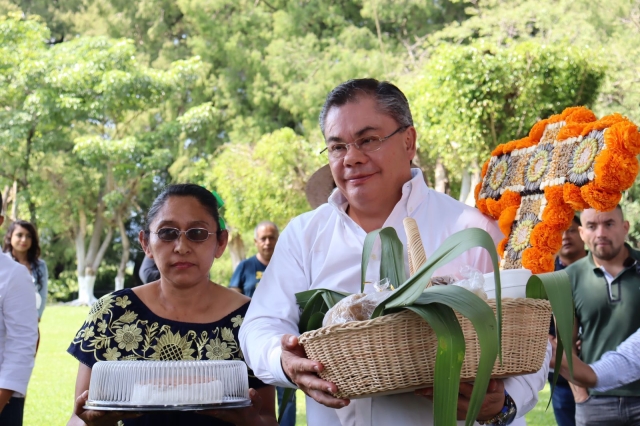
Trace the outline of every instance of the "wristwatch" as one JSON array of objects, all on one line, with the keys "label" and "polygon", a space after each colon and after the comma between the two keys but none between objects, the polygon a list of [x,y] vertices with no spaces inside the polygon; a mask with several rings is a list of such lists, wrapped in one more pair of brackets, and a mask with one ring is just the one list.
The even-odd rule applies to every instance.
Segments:
[{"label": "wristwatch", "polygon": [[505,426],[511,424],[515,418],[517,412],[517,408],[513,400],[506,390],[504,392],[505,396],[505,400],[504,405],[502,409],[497,415],[490,419],[485,421],[478,421],[479,425],[484,425]]}]

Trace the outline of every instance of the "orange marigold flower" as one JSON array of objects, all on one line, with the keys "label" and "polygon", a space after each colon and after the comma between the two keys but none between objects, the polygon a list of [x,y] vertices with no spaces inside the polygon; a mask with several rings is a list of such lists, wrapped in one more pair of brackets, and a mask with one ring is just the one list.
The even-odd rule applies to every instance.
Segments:
[{"label": "orange marigold flower", "polygon": [[534,227],[531,233],[530,240],[532,246],[536,247],[546,252],[555,253],[562,247],[562,235],[565,229],[552,226],[544,222],[541,222]]},{"label": "orange marigold flower", "polygon": [[638,160],[634,155],[630,157],[622,155],[618,152],[611,149],[604,149],[596,158],[594,170],[595,176],[595,184],[602,189],[611,192],[623,191],[632,186],[638,173],[639,169]]},{"label": "orange marigold flower", "polygon": [[511,152],[516,149],[517,149],[517,145],[518,141],[517,140],[515,141],[511,141],[503,145],[503,153],[506,154]]},{"label": "orange marigold flower", "polygon": [[503,148],[505,144],[500,144],[492,151],[491,156],[496,157],[501,155],[505,152],[503,152]]},{"label": "orange marigold flower", "polygon": [[564,120],[568,123],[587,123],[596,121],[597,119],[596,115],[590,110],[583,106],[577,107],[570,107],[565,109],[562,114]]},{"label": "orange marigold flower", "polygon": [[483,179],[486,175],[490,161],[490,159],[488,159],[484,164],[481,171],[481,176]]},{"label": "orange marigold flower", "polygon": [[565,183],[563,186],[564,201],[568,204],[576,211],[581,211],[590,207],[582,197],[581,193],[580,188],[575,185],[571,183]]},{"label": "orange marigold flower", "polygon": [[544,189],[544,194],[548,205],[552,205],[556,206],[565,204],[563,194],[563,187],[555,185],[553,186],[549,186]]},{"label": "orange marigold flower", "polygon": [[[571,206],[563,202],[562,204],[553,204],[549,203],[542,214],[542,220],[550,226],[564,229],[568,228],[575,214],[575,212]],[[558,188],[562,191],[562,187]]]},{"label": "orange marigold flower", "polygon": [[561,115],[563,114],[557,114],[553,115],[547,119],[547,124],[551,124],[559,122],[564,120],[564,117]]},{"label": "orange marigold flower", "polygon": [[537,142],[531,140],[528,136],[523,138],[516,141],[516,149],[522,149],[527,148],[536,144]]},{"label": "orange marigold flower", "polygon": [[486,206],[486,199],[477,199],[476,202],[476,208],[482,212],[484,214],[490,216],[489,212]]},{"label": "orange marigold flower", "polygon": [[516,206],[510,206],[504,209],[501,214],[498,220],[498,225],[503,234],[506,236],[510,235],[513,223],[517,214],[518,209],[520,205]]},{"label": "orange marigold flower", "polygon": [[586,124],[581,134],[585,136],[589,133],[594,130],[601,130],[612,126],[617,123],[624,121],[629,121],[624,117],[617,113],[604,117],[597,121]]},{"label": "orange marigold flower", "polygon": [[540,120],[533,126],[529,134],[529,137],[532,142],[538,143],[540,140],[544,132],[546,126],[548,122],[548,120]]},{"label": "orange marigold flower", "polygon": [[585,125],[581,123],[569,123],[562,127],[556,137],[557,140],[560,141],[568,139],[574,137],[579,137]]},{"label": "orange marigold flower", "polygon": [[610,127],[604,134],[605,142],[607,148],[612,148],[619,151],[624,154],[630,156],[635,156],[640,154],[640,134],[636,125],[627,121],[619,122]]},{"label": "orange marigold flower", "polygon": [[609,211],[614,209],[619,202],[622,196],[622,192],[610,192],[599,187],[593,182],[581,187],[581,193],[583,198],[589,205],[591,207],[599,211]]},{"label": "orange marigold flower", "polygon": [[512,206],[516,206],[519,207],[521,202],[521,197],[520,193],[509,190],[506,190],[501,197],[502,208],[505,209]]},{"label": "orange marigold flower", "polygon": [[523,267],[530,270],[533,274],[537,274],[549,272],[553,272],[554,268],[554,254],[547,252],[535,247],[531,247],[523,251],[522,256],[522,263]]},{"label": "orange marigold flower", "polygon": [[492,198],[487,198],[486,201],[486,206],[490,216],[494,218],[498,218],[503,209],[502,204],[500,200],[496,200]]},{"label": "orange marigold flower", "polygon": [[504,258],[504,252],[509,239],[508,237],[501,240],[496,249],[498,254],[501,258]]},{"label": "orange marigold flower", "polygon": [[480,198],[479,197],[482,187],[482,182],[481,180],[476,186],[474,190],[474,197],[476,201]]}]

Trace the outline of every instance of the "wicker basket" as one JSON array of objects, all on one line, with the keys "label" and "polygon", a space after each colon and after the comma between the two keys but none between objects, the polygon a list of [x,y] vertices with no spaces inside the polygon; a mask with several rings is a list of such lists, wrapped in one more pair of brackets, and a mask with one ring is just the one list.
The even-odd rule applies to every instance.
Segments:
[{"label": "wicker basket", "polygon": [[[414,313],[407,311],[370,320],[329,326],[302,334],[299,339],[309,359],[320,361],[326,369],[319,374],[322,378],[336,384],[339,392],[334,396],[341,398],[354,398],[405,392],[433,385],[437,342],[435,333],[421,317]],[[545,300],[519,298],[502,300],[503,317],[502,334],[502,366],[497,359],[492,372],[493,377],[505,377],[536,372],[542,367],[546,351],[551,310],[549,302]],[[480,355],[480,350],[472,324],[465,318],[458,316],[466,340],[466,354],[462,368],[461,381],[470,381],[474,380]],[[495,310],[495,301],[489,299],[488,304]]]}]

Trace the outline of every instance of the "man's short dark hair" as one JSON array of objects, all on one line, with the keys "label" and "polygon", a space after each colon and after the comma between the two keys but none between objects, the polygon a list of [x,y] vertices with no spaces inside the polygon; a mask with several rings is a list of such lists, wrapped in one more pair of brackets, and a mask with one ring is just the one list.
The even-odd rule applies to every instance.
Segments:
[{"label": "man's short dark hair", "polygon": [[371,78],[366,78],[362,79],[352,79],[341,84],[332,90],[328,95],[322,108],[319,118],[319,122],[321,130],[324,136],[326,115],[332,107],[339,107],[351,102],[355,101],[362,96],[371,96],[376,100],[379,110],[395,119],[400,126],[413,126],[413,120],[410,108],[407,99],[400,89],[394,85],[386,81],[381,81]]},{"label": "man's short dark hair", "polygon": [[580,216],[577,214],[575,214],[573,218],[573,223],[574,223],[580,226],[581,224],[580,220]]}]

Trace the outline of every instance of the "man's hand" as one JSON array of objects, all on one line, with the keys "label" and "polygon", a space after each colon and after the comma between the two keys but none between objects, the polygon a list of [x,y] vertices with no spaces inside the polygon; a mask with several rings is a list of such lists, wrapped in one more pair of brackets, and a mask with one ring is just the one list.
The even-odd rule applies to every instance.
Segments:
[{"label": "man's hand", "polygon": [[303,346],[299,345],[297,337],[292,335],[284,335],[281,340],[282,351],[281,360],[282,367],[287,377],[305,393],[316,401],[326,406],[338,409],[347,406],[351,401],[347,399],[337,399],[330,394],[337,392],[337,386],[318,377],[317,373],[321,372],[324,368],[321,363],[307,359]]},{"label": "man's hand", "polygon": [[587,389],[576,385],[570,382],[569,384],[571,389],[574,396],[574,399],[576,403],[581,403],[586,401],[589,397],[589,395]]},{"label": "man's hand", "polygon": [[[498,379],[492,379],[489,383],[488,388],[479,413],[476,420],[484,421],[490,419],[498,414],[504,406],[505,398],[503,381]],[[471,396],[473,389],[473,385],[469,383],[460,383],[457,411],[457,420],[465,420],[469,406]],[[433,401],[433,388],[417,389],[415,393],[426,397]]]}]

